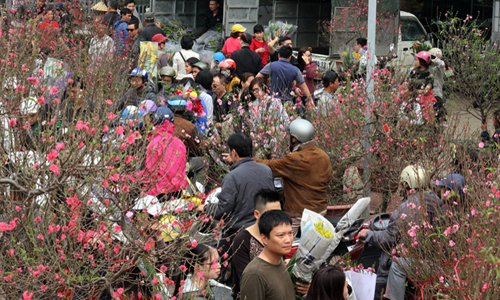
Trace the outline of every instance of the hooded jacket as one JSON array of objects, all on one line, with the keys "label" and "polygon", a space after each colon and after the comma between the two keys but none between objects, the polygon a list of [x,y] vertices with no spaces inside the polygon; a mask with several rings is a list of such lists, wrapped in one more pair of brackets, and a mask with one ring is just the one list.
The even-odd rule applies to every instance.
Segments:
[{"label": "hooded jacket", "polygon": [[379,247],[384,250],[381,255],[379,266],[377,272],[377,282],[386,284],[391,264],[391,255],[387,252],[398,245],[402,231],[407,229],[408,225],[412,222],[418,225],[422,225],[424,221],[424,217],[419,208],[421,205],[421,195],[423,198],[428,215],[425,219],[430,220],[430,224],[435,228],[437,224],[435,220],[442,214],[441,208],[442,204],[441,200],[436,195],[427,192],[423,193],[416,193],[409,196],[406,201],[401,204],[391,215],[388,226],[385,230],[377,231],[370,231],[366,234],[365,241],[367,245]]},{"label": "hooded jacket", "polygon": [[182,190],[187,186],[186,173],[186,148],[180,139],[174,136],[175,125],[166,120],[162,125],[156,127],[156,132],[148,144],[145,165],[145,170],[138,172],[138,178],[145,178],[146,182],[146,194],[155,196],[159,194],[166,194]]}]

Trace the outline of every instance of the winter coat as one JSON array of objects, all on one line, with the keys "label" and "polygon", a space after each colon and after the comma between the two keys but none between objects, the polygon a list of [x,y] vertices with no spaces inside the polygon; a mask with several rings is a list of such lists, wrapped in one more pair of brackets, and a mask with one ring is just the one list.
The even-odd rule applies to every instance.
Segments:
[{"label": "winter coat", "polygon": [[146,179],[146,194],[155,196],[159,194],[166,194],[183,190],[187,186],[186,173],[186,148],[180,139],[174,136],[175,125],[166,120],[162,125],[156,127],[156,133],[152,138],[147,146],[147,150],[145,166],[145,170],[139,172],[137,177]]},{"label": "winter coat", "polygon": [[250,158],[244,158],[231,166],[230,171],[223,180],[222,185],[222,189],[218,196],[219,202],[215,204],[210,204],[205,207],[205,211],[217,220],[224,219],[227,227],[235,231],[245,227],[245,228],[255,223],[254,210],[254,199],[256,194],[262,189],[269,189],[274,190],[274,181],[272,172],[270,168],[262,164],[255,162]]},{"label": "winter coat", "polygon": [[119,99],[117,103],[117,109],[120,110],[129,105],[138,106],[142,101],[147,100],[151,100],[157,103],[157,93],[155,88],[151,84],[147,84],[145,88],[141,91],[137,91],[132,88],[127,91],[122,98]]},{"label": "winter coat", "polygon": [[290,153],[281,159],[271,160],[265,160],[255,159],[256,162],[260,162],[270,167],[275,177],[282,177],[284,182],[284,199],[285,197],[284,210],[292,217],[301,217],[305,208],[319,213],[327,209],[327,190],[332,174],[330,158],[324,151],[316,146],[314,140],[301,144],[298,150]]},{"label": "winter coat", "polygon": [[[419,209],[420,205],[420,199],[421,193],[416,193],[409,196],[407,200],[398,207],[391,215],[387,229],[380,231],[369,231],[366,235],[365,244],[378,247],[384,250],[380,258],[379,266],[377,272],[377,284],[386,284],[391,264],[391,257],[393,256],[388,254],[391,249],[396,247],[399,243],[401,231],[406,233],[409,222],[412,222],[418,225],[422,225],[424,221],[424,217]],[[423,196],[428,215],[425,219],[429,220],[432,226],[436,227],[435,220],[442,214],[441,209],[442,203],[440,199],[433,194],[425,192]]]}]

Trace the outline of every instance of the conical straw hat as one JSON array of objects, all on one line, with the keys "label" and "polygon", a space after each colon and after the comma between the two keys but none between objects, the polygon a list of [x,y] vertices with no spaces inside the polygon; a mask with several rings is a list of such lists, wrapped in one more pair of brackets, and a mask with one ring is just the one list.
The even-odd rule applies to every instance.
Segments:
[{"label": "conical straw hat", "polygon": [[107,12],[107,7],[105,3],[101,1],[101,2],[98,3],[91,8],[93,10]]}]

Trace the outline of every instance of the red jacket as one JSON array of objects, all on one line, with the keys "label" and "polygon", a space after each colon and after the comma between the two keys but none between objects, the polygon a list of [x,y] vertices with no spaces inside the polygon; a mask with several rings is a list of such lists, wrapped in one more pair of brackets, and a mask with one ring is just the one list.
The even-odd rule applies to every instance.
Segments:
[{"label": "red jacket", "polygon": [[141,180],[146,183],[146,194],[155,196],[159,194],[166,194],[182,190],[187,187],[186,172],[186,148],[182,141],[173,135],[176,127],[167,120],[164,124],[156,128],[156,133],[151,140],[147,147],[147,153],[145,165],[145,170],[138,173],[138,177],[143,179]]}]

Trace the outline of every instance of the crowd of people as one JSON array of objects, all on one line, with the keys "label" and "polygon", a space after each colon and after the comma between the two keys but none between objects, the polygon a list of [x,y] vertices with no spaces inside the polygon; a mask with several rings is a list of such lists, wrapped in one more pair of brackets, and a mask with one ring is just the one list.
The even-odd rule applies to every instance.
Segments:
[{"label": "crowd of people", "polygon": [[[224,161],[232,166],[223,180],[217,203],[197,206],[199,213],[217,220],[226,220],[218,248],[201,242],[189,251],[187,258],[190,262],[185,280],[177,280],[172,295],[191,294],[195,300],[213,297],[210,286],[212,280],[231,282],[233,299],[295,299],[295,294],[307,295],[307,300],[347,299],[350,292],[343,272],[338,266],[327,266],[317,271],[311,283],[292,282],[283,259],[291,250],[293,239],[299,232],[302,213],[305,208],[325,216],[328,202],[327,190],[332,174],[330,156],[315,143],[316,130],[308,118],[312,113],[325,117],[339,104],[335,96],[342,77],[331,70],[322,75],[322,88],[315,93],[317,66],[312,60],[311,48],[299,48],[297,58],[293,56],[291,37],[278,37],[269,43],[263,40],[264,26],[256,25],[251,36],[241,24],[234,25],[221,53],[216,53],[211,64],[200,61],[200,55],[193,50],[195,38],[185,34],[170,66],[163,50],[167,39],[153,12],[146,12],[142,21],[136,14],[134,0],[127,0],[122,8],[115,1],[109,0],[107,13],[96,20],[96,35],[91,39],[88,53],[97,69],[101,59],[109,55],[129,56],[136,62],[126,76],[131,86],[110,107],[124,119],[140,119],[144,128],[154,127],[154,133],[146,139],[146,163],[135,179],[148,178],[147,194],[158,198],[162,202],[178,197],[188,185],[188,178],[194,182],[206,170],[203,154],[208,150],[204,140],[218,134],[229,150]],[[423,124],[426,103],[415,101],[418,96],[432,94],[431,104],[438,112],[438,118],[443,118],[443,84],[444,64],[439,48],[415,54],[414,67],[408,76],[409,84],[401,111],[402,118],[417,126]],[[399,219],[401,214],[421,216],[412,210],[424,198],[430,220],[437,219],[445,197],[425,192],[430,183],[424,170],[411,166],[403,170],[401,180],[405,193],[405,201],[393,214],[388,228],[384,231],[362,231],[360,235],[368,244],[393,246],[398,244]],[[75,123],[94,110],[94,102],[85,96],[85,85],[82,79],[73,76],[60,102],[47,102],[44,107],[33,107],[31,98],[26,97],[22,111],[30,117],[30,131],[24,147],[31,149],[41,129],[36,116],[62,110],[61,122]],[[62,4],[51,7],[39,1],[34,9],[43,33],[38,45],[41,53],[49,57],[60,33],[71,29],[73,22],[68,9]],[[287,133],[290,153],[281,158],[265,160],[254,157],[254,144],[250,134],[268,130]],[[406,276],[397,263],[389,264],[389,255],[384,252],[378,272],[381,284],[391,299],[403,299]],[[159,82],[156,86],[150,80],[151,74],[137,66],[141,41],[158,43],[157,62]],[[138,283],[136,278],[142,270],[135,267],[115,286],[125,288],[128,299],[153,297],[150,285]],[[206,19],[208,33],[221,23],[222,11],[217,0],[212,0]],[[455,173],[436,184],[460,193],[465,185],[463,177]],[[358,38],[354,50],[363,57],[366,53],[366,39]],[[490,138],[485,124],[482,136],[486,142],[498,141],[497,132]],[[274,177],[283,178],[283,198],[276,190]],[[295,110],[303,117],[291,121],[287,113]],[[231,257],[230,267],[221,264],[221,257]],[[158,234],[157,249],[166,247],[162,237]],[[496,113],[494,123],[495,128],[500,127],[500,114]],[[207,36],[201,35],[197,42],[202,42]],[[12,82],[8,89],[16,89],[16,84]],[[168,259],[158,260],[168,265]]]}]

